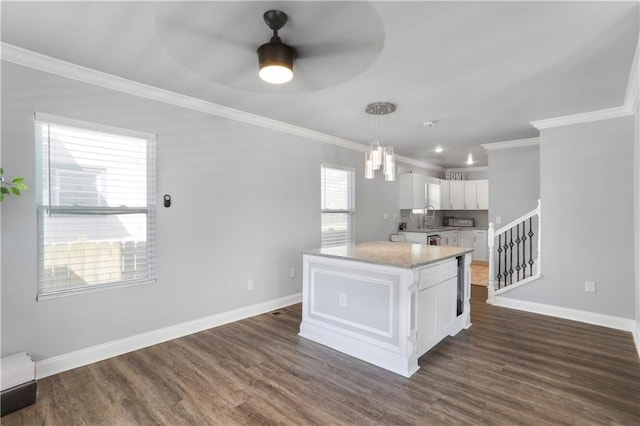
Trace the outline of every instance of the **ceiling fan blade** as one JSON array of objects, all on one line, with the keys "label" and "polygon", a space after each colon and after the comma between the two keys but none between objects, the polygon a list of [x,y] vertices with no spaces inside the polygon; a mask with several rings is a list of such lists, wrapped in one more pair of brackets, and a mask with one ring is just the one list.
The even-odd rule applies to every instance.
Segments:
[{"label": "ceiling fan blade", "polygon": [[[182,21],[174,20],[171,22],[166,22],[164,27],[165,31],[169,31],[173,37],[179,37],[189,41],[194,44],[199,45],[207,43],[222,44],[229,47],[238,48],[248,51],[255,52],[258,46],[255,41],[245,38],[241,38],[232,32],[218,29],[214,31],[196,26],[186,26]],[[265,42],[269,38],[265,36]]]},{"label": "ceiling fan blade", "polygon": [[308,58],[320,58],[357,55],[359,54],[368,55],[373,51],[380,51],[379,43],[368,41],[361,41],[346,43],[338,41],[333,41],[331,42],[317,43],[297,44],[293,46],[296,51],[296,57],[301,59]]}]

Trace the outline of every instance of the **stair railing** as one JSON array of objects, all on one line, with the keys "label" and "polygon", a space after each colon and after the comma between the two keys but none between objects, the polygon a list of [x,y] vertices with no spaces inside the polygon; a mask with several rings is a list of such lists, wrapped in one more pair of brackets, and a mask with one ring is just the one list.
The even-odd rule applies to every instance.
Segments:
[{"label": "stair railing", "polygon": [[495,231],[493,223],[489,223],[488,236],[489,262],[488,303],[492,303],[495,296],[537,279],[541,276],[541,259],[540,255],[541,243],[541,203],[539,199],[536,208]]}]

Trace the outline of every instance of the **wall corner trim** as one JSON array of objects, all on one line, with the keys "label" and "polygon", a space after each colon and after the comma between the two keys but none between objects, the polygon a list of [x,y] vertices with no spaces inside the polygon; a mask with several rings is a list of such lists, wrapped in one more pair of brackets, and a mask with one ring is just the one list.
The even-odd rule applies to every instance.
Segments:
[{"label": "wall corner trim", "polygon": [[302,293],[292,295],[276,299],[186,322],[90,347],[36,362],[36,379],[41,379],[56,374],[100,361],[174,339],[268,312],[302,302]]},{"label": "wall corner trim", "polygon": [[640,37],[639,39],[636,48],[627,86],[626,94],[625,95],[624,108],[634,115],[640,103]]},{"label": "wall corner trim", "polygon": [[640,358],[640,325],[637,325],[637,328],[633,331],[632,332],[636,349],[638,353],[638,354]]},{"label": "wall corner trim", "polygon": [[[4,42],[0,42],[0,57],[4,61],[67,78],[135,96],[216,116],[320,142],[338,146],[355,151],[365,152],[370,148],[366,145],[342,138],[236,109],[141,83],[68,62],[15,46]],[[396,161],[438,171],[444,171],[442,167],[425,162],[398,155],[396,155]]]},{"label": "wall corner trim", "polygon": [[560,318],[577,321],[589,324],[611,328],[634,333],[637,332],[636,324],[635,320],[626,318],[618,317],[597,313],[556,306],[509,298],[501,296],[496,296],[492,305],[508,308]]},{"label": "wall corner trim", "polygon": [[533,138],[523,139],[516,140],[506,141],[482,144],[481,146],[486,150],[489,151],[495,150],[516,148],[535,145],[539,145],[540,142],[538,137]]}]

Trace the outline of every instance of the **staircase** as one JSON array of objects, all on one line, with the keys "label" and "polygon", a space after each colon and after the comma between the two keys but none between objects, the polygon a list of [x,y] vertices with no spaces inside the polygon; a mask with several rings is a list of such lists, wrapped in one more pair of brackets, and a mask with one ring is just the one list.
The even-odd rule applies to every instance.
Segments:
[{"label": "staircase", "polygon": [[494,224],[489,222],[488,236],[489,264],[488,303],[493,303],[494,297],[538,279],[541,275],[540,249],[541,245],[541,233],[540,200],[538,200],[537,207],[498,230],[494,230]]}]

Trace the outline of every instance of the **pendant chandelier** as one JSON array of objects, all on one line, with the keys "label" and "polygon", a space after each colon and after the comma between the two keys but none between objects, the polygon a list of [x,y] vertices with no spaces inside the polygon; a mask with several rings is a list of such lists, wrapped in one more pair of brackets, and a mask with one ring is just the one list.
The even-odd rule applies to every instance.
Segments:
[{"label": "pendant chandelier", "polygon": [[390,114],[396,110],[396,105],[386,102],[378,102],[367,105],[365,112],[374,116],[376,121],[377,138],[371,143],[369,151],[365,152],[365,179],[371,179],[375,178],[375,171],[382,169],[385,181],[395,181],[396,168],[395,159],[395,155],[392,147],[385,146],[380,136],[380,122],[381,116]]}]

